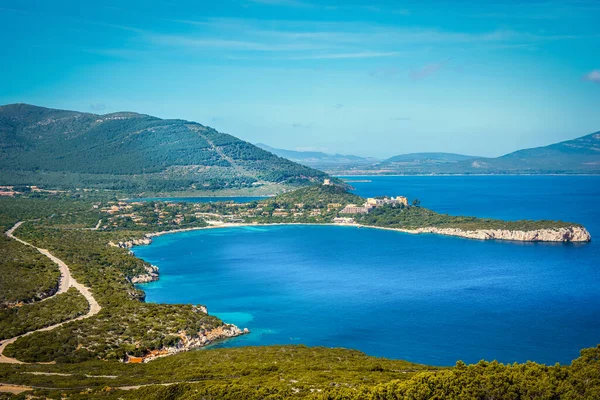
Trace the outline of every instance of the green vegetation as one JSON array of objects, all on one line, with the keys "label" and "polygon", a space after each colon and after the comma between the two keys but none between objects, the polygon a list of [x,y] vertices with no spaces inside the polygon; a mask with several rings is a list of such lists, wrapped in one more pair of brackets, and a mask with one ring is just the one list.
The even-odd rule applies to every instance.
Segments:
[{"label": "green vegetation", "polygon": [[[460,400],[503,399],[550,399],[597,399],[600,394],[600,346],[582,350],[581,355],[568,366],[548,366],[531,362],[505,365],[495,362],[480,362],[471,366],[460,362],[450,368],[429,367],[402,361],[367,356],[358,351],[299,346],[270,346],[194,351],[156,360],[146,364],[124,364],[116,362],[89,361],[76,364],[38,365],[0,365],[0,381],[56,389],[36,390],[35,395],[57,398],[64,395],[72,399],[94,398],[103,399],[266,399],[363,400],[401,400],[451,399]],[[153,385],[123,392],[119,386]],[[30,372],[45,372],[64,375],[34,375]],[[171,386],[155,386],[170,382]]]},{"label": "green vegetation", "polygon": [[67,292],[41,302],[10,308],[0,310],[0,340],[15,337],[24,333],[52,325],[75,318],[86,313],[89,308],[89,305],[85,298],[74,288],[70,288]]},{"label": "green vegetation", "polygon": [[158,231],[206,226],[203,219],[224,222],[237,222],[262,224],[277,223],[332,223],[335,217],[351,217],[357,223],[362,225],[401,229],[436,228],[453,228],[465,230],[498,229],[529,231],[534,230],[581,226],[575,223],[543,220],[537,221],[522,220],[518,221],[507,221],[464,216],[454,216],[438,213],[420,206],[421,202],[413,198],[411,207],[400,204],[388,204],[372,208],[368,214],[344,214],[340,212],[345,205],[352,204],[362,205],[366,200],[347,191],[345,187],[336,185],[313,185],[285,193],[269,199],[242,204],[230,202],[212,203],[166,203],[162,202],[132,203],[119,203],[119,211],[104,219],[103,225],[106,230],[123,229],[146,231]]},{"label": "green vegetation", "polygon": [[60,274],[58,267],[47,258],[36,250],[1,235],[0,240],[0,272],[0,311],[5,306],[40,300],[57,292]]},{"label": "green vegetation", "polygon": [[3,144],[0,154],[0,174],[3,178],[2,184],[68,188],[85,187],[139,192],[144,191],[214,190],[234,188],[248,188],[266,183],[301,185],[323,179],[324,173],[276,156],[251,144],[197,123],[180,120],[166,120],[134,113],[120,113],[101,115],[49,109],[22,104],[0,106],[0,140]]},{"label": "green vegetation", "polygon": [[365,214],[355,217],[356,222],[366,225],[395,228],[410,229],[414,229],[426,227],[445,228],[455,228],[465,230],[492,229],[520,230],[525,231],[550,228],[556,228],[574,226],[581,226],[578,224],[559,221],[550,221],[546,220],[532,221],[528,220],[508,221],[473,217],[455,216],[444,214],[440,214],[428,209],[417,206],[407,207],[395,207],[387,205],[375,209],[368,214]]},{"label": "green vegetation", "polygon": [[[142,236],[143,230],[131,231],[125,228],[102,231],[89,230],[97,221],[100,211],[91,207],[91,202],[85,201],[87,211],[82,211],[70,202],[78,203],[78,200],[51,195],[47,201],[66,204],[77,211],[70,214],[41,217],[23,224],[14,234],[39,247],[48,249],[55,255],[67,263],[74,278],[91,289],[94,296],[102,307],[102,312],[91,318],[66,324],[52,331],[35,333],[19,340],[5,349],[5,354],[27,361],[49,361],[72,362],[95,358],[112,359],[122,359],[127,355],[144,355],[155,349],[181,344],[184,337],[199,338],[224,324],[217,318],[206,315],[201,308],[189,305],[148,304],[143,302],[144,293],[132,285],[131,278],[145,273],[149,264],[133,256],[127,249],[112,247],[107,243]],[[14,261],[17,257],[3,258],[2,273],[3,284],[10,288],[13,281],[31,279],[33,275],[15,269],[24,268]],[[55,286],[59,278],[56,266],[35,250],[3,236],[0,243],[26,253],[29,258],[34,257],[56,272],[52,281]],[[17,213],[10,206],[25,210],[29,204],[33,210],[39,205],[38,199],[20,198],[3,204],[0,213],[5,220]],[[47,312],[46,306],[61,308],[62,303],[57,296],[57,303],[35,304],[37,315]],[[42,321],[32,320],[31,325],[42,324]],[[22,295],[31,297],[31,290]],[[6,323],[11,324],[12,317]],[[199,219],[198,224],[205,223]]]},{"label": "green vegetation", "polygon": [[97,316],[67,324],[47,332],[37,332],[20,339],[5,350],[5,355],[27,362],[76,362],[99,358],[107,360],[123,360],[127,356],[145,356],[151,351],[175,346],[182,342],[182,336],[197,337],[199,332],[203,334],[224,324],[218,318],[206,315],[200,308],[190,305],[176,305],[145,303],[129,301],[117,306],[104,308]]},{"label": "green vegetation", "polygon": [[[98,220],[98,214],[90,213],[92,205],[89,198],[89,194],[74,192],[54,195],[49,195],[46,193],[29,193],[18,198],[0,196],[0,229],[3,233],[19,221],[30,220],[40,218],[58,218],[59,216],[68,214],[72,218],[79,213],[84,212],[89,221]],[[85,222],[79,217],[76,218],[80,218],[80,222]]]},{"label": "green vegetation", "polygon": [[328,204],[338,203],[343,205],[350,204],[362,204],[365,200],[359,196],[349,193],[345,187],[337,185],[314,185],[308,187],[302,188],[279,195],[269,202],[276,207],[293,208],[295,204],[302,203],[304,207],[317,208],[327,208]]},{"label": "green vegetation", "polygon": [[532,363],[505,365],[495,362],[482,361],[474,365],[466,365],[460,361],[454,368],[435,372],[425,372],[416,374],[409,380],[388,382],[374,386],[364,385],[354,388],[345,388],[332,390],[316,398],[331,400],[365,400],[438,399],[461,400],[500,399],[600,399],[600,345],[599,347],[582,350],[580,357],[569,366],[548,366]]}]

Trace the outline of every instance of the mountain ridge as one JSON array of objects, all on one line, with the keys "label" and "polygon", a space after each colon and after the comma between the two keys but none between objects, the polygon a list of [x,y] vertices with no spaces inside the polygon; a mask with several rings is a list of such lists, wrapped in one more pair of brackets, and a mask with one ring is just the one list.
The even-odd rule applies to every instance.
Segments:
[{"label": "mountain ridge", "polygon": [[132,112],[117,112],[103,115],[66,110],[57,110],[20,103],[0,106],[0,168],[3,178],[2,184],[23,184],[62,187],[91,187],[107,189],[146,191],[213,190],[235,188],[253,188],[266,185],[295,186],[313,183],[324,178],[327,174],[279,157],[233,136],[195,122],[178,119],[164,119]]}]

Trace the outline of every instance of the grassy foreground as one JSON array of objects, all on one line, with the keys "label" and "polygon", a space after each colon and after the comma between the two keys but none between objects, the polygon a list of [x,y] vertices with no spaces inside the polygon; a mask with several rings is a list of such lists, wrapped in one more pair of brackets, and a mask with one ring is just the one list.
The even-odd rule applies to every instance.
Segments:
[{"label": "grassy foreground", "polygon": [[[535,363],[505,365],[495,362],[481,362],[472,366],[459,362],[452,368],[434,368],[402,361],[371,357],[357,351],[341,349],[313,348],[302,346],[269,346],[195,351],[156,360],[147,364],[124,364],[116,362],[90,361],[76,364],[0,366],[0,382],[57,389],[38,389],[28,392],[41,398],[100,399],[282,399],[288,398],[329,400],[372,399],[382,400],[405,399],[417,400],[436,399],[591,399],[598,399],[600,395],[600,347],[583,350],[580,357],[569,366],[547,366]],[[32,374],[41,372],[53,375]]]}]

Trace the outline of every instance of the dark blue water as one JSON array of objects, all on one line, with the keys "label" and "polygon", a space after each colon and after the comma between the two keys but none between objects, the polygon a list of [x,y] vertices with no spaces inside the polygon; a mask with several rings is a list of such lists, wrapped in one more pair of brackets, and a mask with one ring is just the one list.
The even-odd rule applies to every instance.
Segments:
[{"label": "dark blue water", "polygon": [[[172,303],[198,303],[207,305],[211,313],[253,331],[250,335],[231,340],[219,346],[233,346],[295,343],[359,349],[369,354],[437,365],[452,365],[458,358],[472,363],[484,358],[508,362],[532,360],[547,363],[568,363],[578,356],[579,349],[600,344],[600,247],[597,242],[582,244],[513,243],[496,241],[480,241],[432,235],[412,235],[395,232],[347,227],[274,226],[198,231],[157,237],[152,245],[134,248],[136,254],[161,268],[161,281],[140,286],[146,291],[148,301]],[[513,219],[526,218],[550,218],[580,222],[588,227],[593,236],[600,233],[600,177],[373,177],[371,183],[352,183],[362,196],[389,194],[420,198],[423,205],[442,212]]]},{"label": "dark blue water", "polygon": [[241,197],[236,197],[156,197],[142,198],[128,199],[129,202],[148,202],[152,201],[175,202],[203,203],[231,201],[238,203],[245,203],[260,200],[267,198],[268,197]]}]

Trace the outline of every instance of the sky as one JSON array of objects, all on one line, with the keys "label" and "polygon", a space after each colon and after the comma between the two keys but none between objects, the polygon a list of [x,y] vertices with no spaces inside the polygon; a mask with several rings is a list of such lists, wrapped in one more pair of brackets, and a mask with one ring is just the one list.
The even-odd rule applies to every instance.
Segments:
[{"label": "sky", "polygon": [[285,149],[320,151],[385,158],[402,153],[435,151],[494,157],[522,148],[545,145],[600,131],[600,1],[496,1],[224,0],[215,1],[191,0],[114,0],[92,1],[0,0],[0,104],[23,103],[102,114],[119,111],[133,111],[165,118],[193,120],[248,141]]}]

